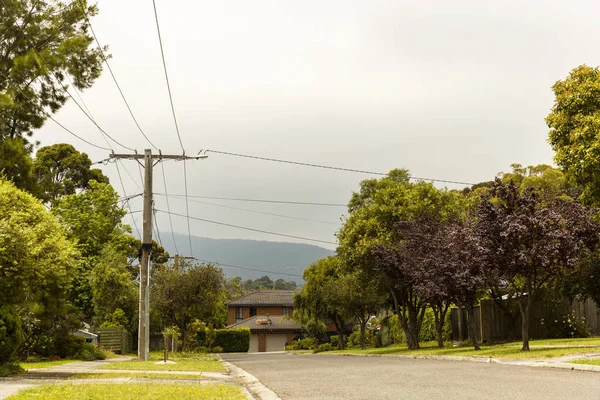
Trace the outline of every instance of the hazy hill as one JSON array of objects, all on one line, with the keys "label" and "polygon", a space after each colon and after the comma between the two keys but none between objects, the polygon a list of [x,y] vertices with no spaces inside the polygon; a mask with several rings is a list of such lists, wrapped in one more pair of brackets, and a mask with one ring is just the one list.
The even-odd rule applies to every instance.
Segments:
[{"label": "hazy hill", "polygon": [[[301,281],[302,278],[276,274],[279,272],[302,275],[303,270],[316,260],[335,254],[330,250],[314,245],[295,243],[262,241],[235,239],[214,239],[192,236],[192,245],[194,249],[194,256],[199,259],[244,267],[264,270],[270,272],[260,272],[222,266],[226,277],[240,276],[245,279],[254,279],[268,274],[273,280],[281,277],[287,280]],[[175,234],[175,238],[179,252],[189,256],[189,245],[187,235]],[[165,249],[172,255],[176,254],[170,232],[164,232],[161,236]]]}]

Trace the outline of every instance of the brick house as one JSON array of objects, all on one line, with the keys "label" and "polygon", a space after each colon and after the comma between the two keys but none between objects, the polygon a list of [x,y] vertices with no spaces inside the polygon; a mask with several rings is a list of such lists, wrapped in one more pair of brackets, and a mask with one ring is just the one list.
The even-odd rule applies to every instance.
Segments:
[{"label": "brick house", "polygon": [[291,319],[293,311],[293,297],[294,291],[286,290],[261,290],[242,296],[226,303],[228,307],[228,328],[249,327],[251,332],[250,348],[248,352],[282,351],[285,349],[285,345],[292,342],[294,334],[301,332],[302,326]]}]

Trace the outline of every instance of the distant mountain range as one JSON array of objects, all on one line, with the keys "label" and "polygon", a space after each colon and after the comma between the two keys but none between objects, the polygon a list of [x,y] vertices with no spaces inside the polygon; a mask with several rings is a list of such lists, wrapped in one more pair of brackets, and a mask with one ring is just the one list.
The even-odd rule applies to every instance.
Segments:
[{"label": "distant mountain range", "polygon": [[[215,239],[193,236],[191,237],[194,255],[197,259],[220,263],[226,277],[239,276],[244,279],[254,279],[267,275],[274,280],[282,277],[287,281],[294,280],[298,282],[302,281],[301,276],[305,268],[317,260],[335,254],[330,250],[314,245],[298,243],[278,242],[232,239]],[[175,240],[178,248],[182,254],[188,255],[189,251],[188,236],[175,233]],[[168,252],[172,255],[176,254],[175,247],[170,232],[161,233],[163,245]],[[248,269],[228,267],[224,264],[241,267]]]}]

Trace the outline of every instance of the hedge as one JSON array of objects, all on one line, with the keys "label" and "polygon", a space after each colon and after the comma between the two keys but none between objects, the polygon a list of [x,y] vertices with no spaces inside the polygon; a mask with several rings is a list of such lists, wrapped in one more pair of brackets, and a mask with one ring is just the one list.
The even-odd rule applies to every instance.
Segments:
[{"label": "hedge", "polygon": [[[246,352],[249,350],[250,342],[250,328],[239,328],[235,329],[214,329],[215,339],[213,347],[221,347],[223,352]],[[199,346],[206,346],[206,331],[199,331],[197,337]]]}]

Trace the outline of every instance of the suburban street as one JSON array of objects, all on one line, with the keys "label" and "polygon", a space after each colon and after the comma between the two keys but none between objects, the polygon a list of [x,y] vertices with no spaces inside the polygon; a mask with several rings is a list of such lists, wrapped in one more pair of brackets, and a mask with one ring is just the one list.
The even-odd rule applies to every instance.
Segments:
[{"label": "suburban street", "polygon": [[598,399],[600,395],[600,375],[596,373],[481,363],[411,359],[392,357],[366,357],[323,355],[296,355],[280,353],[276,354],[235,354],[223,355],[224,359],[252,374],[284,400],[325,399],[442,399],[446,400],[489,399],[521,399],[526,400],[547,399]]}]

